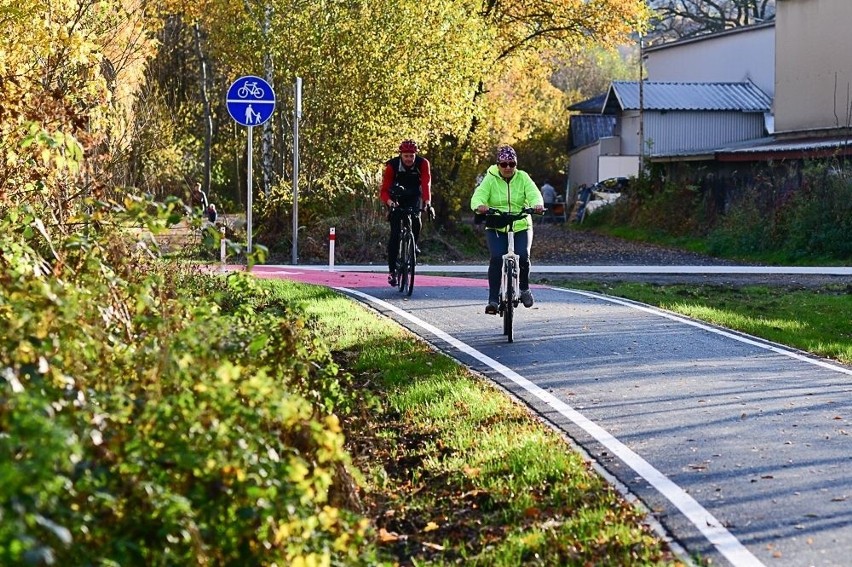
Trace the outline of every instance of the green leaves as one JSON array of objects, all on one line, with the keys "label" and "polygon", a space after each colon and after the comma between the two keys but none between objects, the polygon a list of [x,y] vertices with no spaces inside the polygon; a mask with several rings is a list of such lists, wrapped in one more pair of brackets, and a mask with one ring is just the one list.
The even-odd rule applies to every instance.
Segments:
[{"label": "green leaves", "polygon": [[[366,529],[348,512],[333,510],[334,521],[329,521],[328,494],[347,461],[341,432],[332,414],[341,403],[341,376],[325,344],[311,330],[298,309],[250,275],[208,276],[148,259],[134,247],[140,228],[164,225],[180,202],[154,203],[150,198],[128,197],[119,201],[88,201],[86,210],[78,213],[80,231],[65,237],[50,232],[34,211],[21,207],[0,220],[0,501],[0,564],[53,561],[59,564],[188,564],[203,560],[218,564],[326,561],[335,553],[352,559],[371,552],[359,549]],[[55,254],[45,261],[47,233]]]}]

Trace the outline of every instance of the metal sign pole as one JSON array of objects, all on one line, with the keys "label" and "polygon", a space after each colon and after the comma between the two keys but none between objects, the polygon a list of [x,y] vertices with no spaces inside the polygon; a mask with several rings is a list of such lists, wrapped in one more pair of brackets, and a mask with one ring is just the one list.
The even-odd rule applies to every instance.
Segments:
[{"label": "metal sign pole", "polygon": [[247,212],[246,216],[247,222],[246,228],[247,232],[247,254],[250,254],[252,250],[252,202],[253,160],[253,126],[248,126],[247,131],[248,132],[247,147]]},{"label": "metal sign pole", "polygon": [[292,265],[298,264],[298,188],[299,166],[299,122],[302,113],[301,108],[301,95],[302,79],[296,76],[295,89],[295,102],[293,128],[294,135],[293,152],[293,162],[292,185],[293,196],[292,257]]}]

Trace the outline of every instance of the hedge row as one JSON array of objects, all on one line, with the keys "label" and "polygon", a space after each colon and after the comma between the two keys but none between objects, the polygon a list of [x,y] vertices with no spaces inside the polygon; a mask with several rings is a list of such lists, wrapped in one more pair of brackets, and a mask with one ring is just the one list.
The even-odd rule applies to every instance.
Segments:
[{"label": "hedge row", "polygon": [[345,379],[298,309],[264,293],[255,281],[241,274],[216,277],[160,262],[147,244],[117,226],[159,226],[175,210],[153,210],[150,203],[127,203],[120,206],[94,204],[78,219],[80,228],[59,238],[27,209],[5,210],[0,223],[0,535],[0,564],[113,565],[293,565],[364,564],[374,562],[370,545],[364,545],[368,523],[329,499],[337,484],[344,484],[348,459],[335,412],[343,401],[340,392]]}]

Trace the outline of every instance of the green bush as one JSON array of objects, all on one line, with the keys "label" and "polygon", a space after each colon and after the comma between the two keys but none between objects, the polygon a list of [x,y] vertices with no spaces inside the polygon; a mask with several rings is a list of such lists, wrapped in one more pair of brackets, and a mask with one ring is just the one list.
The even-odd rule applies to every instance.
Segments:
[{"label": "green bush", "polygon": [[787,229],[784,235],[784,247],[792,255],[840,260],[852,258],[852,180],[846,175],[829,175],[819,170],[808,170],[806,187],[794,195],[784,217],[784,225]]},{"label": "green bush", "polygon": [[131,199],[123,204],[92,204],[80,218],[81,232],[61,236],[51,235],[31,212],[13,210],[0,221],[0,324],[2,381],[0,385],[0,564],[117,565],[290,565],[305,561],[365,564],[373,562],[371,547],[363,545],[368,523],[330,498],[351,480],[345,477],[348,461],[335,411],[341,411],[343,377],[297,305],[288,305],[244,273],[219,278],[160,262],[134,237],[142,221],[149,228],[167,224],[173,209]]},{"label": "green bush", "polygon": [[[785,164],[756,173],[750,185],[737,189],[726,187],[726,209],[722,211],[708,189],[700,190],[702,170],[696,172],[696,185],[661,181],[654,176],[635,181],[616,204],[586,218],[586,225],[615,231],[627,229],[662,242],[701,242],[702,251],[719,256],[785,263],[830,263],[847,261],[852,254],[852,179],[840,163],[808,163],[801,169]],[[790,186],[799,185],[799,176],[802,180],[800,189],[792,190]]]}]

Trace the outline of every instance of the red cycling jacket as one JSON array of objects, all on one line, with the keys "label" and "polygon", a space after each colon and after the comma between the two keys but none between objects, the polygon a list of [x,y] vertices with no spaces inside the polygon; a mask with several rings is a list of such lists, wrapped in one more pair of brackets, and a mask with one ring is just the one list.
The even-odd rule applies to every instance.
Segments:
[{"label": "red cycling jacket", "polygon": [[394,158],[386,162],[383,174],[380,196],[381,202],[385,205],[390,197],[390,190],[397,178],[397,173],[403,174],[412,172],[419,171],[421,195],[420,197],[423,203],[431,202],[431,177],[430,162],[421,156],[415,156],[415,162],[409,170],[405,168],[400,157]]}]

